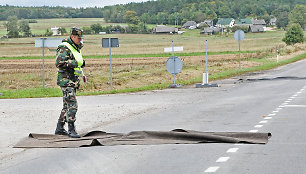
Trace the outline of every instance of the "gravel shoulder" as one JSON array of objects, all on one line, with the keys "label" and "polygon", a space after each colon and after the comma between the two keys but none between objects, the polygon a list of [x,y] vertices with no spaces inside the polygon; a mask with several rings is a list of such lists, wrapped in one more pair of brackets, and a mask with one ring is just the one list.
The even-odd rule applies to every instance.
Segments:
[{"label": "gravel shoulder", "polygon": [[[103,127],[118,121],[132,117],[136,117],[141,116],[147,113],[161,109],[166,109],[179,103],[181,104],[186,96],[181,94],[189,86],[178,89],[171,89],[143,92],[123,94],[102,95],[96,96],[78,96],[77,98],[79,107],[78,109],[76,125],[78,133],[81,133],[93,130],[103,130]],[[53,134],[55,129],[62,105],[62,97],[55,97],[53,98],[35,98],[13,99],[1,99],[0,102],[0,157],[0,164],[3,164],[28,150],[29,149],[13,148],[13,147],[19,140],[26,137],[30,133],[38,133]],[[196,94],[191,90],[188,97],[192,98]]]}]

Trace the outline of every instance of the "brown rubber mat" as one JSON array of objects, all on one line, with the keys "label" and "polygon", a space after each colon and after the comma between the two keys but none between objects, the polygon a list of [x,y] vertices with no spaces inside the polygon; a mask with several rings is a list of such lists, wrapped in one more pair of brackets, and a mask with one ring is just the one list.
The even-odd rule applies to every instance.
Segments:
[{"label": "brown rubber mat", "polygon": [[236,143],[259,144],[266,144],[271,136],[271,133],[261,133],[239,132],[203,132],[179,129],[177,129],[170,131],[134,131],[127,134],[119,133],[108,133],[101,131],[92,131],[81,135],[81,138],[70,138],[66,136],[49,134],[38,134],[30,133],[29,136],[23,139],[17,143],[14,147],[17,148],[74,148],[78,147],[99,146],[127,145],[147,145],[170,144],[189,144],[212,143]]}]

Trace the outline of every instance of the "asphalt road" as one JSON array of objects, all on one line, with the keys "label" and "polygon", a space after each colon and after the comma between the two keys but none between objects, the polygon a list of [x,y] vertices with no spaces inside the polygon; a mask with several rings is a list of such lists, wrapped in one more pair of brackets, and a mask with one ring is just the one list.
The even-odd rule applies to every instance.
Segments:
[{"label": "asphalt road", "polygon": [[[147,105],[147,108],[106,124],[96,124],[94,129],[124,133],[137,130],[150,130],[167,131],[178,128],[208,132],[272,132],[272,137],[266,145],[235,144],[224,144],[152,145],[112,146],[81,148],[53,149],[28,149],[21,152],[0,165],[0,173],[75,173],[138,174],[196,174],[207,173],[242,174],[301,174],[306,173],[306,70],[306,60],[273,70],[251,74],[217,82],[221,86],[217,88],[194,88],[194,86],[158,91],[120,95],[80,97],[80,102],[86,103],[86,108],[91,109],[91,105],[96,105],[103,102],[120,103],[138,103],[142,106]],[[119,107],[116,112],[121,112]]]}]

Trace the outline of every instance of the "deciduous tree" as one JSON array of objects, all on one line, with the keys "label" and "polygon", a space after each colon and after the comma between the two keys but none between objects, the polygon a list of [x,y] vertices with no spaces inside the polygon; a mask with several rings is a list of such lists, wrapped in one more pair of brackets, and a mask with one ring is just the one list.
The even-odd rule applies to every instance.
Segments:
[{"label": "deciduous tree", "polygon": [[285,38],[284,36],[283,40],[287,45],[292,45],[297,43],[301,43],[305,40],[304,39],[303,31],[300,25],[298,24],[294,24],[290,25],[286,33],[285,34]]},{"label": "deciduous tree", "polygon": [[18,24],[18,20],[17,16],[9,16],[7,20],[8,20],[6,24],[5,25],[7,29],[7,33],[8,32],[7,34],[9,38],[10,37],[14,38],[19,36]]},{"label": "deciduous tree", "polygon": [[127,23],[132,24],[133,24],[137,25],[139,22],[138,16],[137,15],[135,11],[126,11],[125,15],[125,19]]},{"label": "deciduous tree", "polygon": [[29,22],[25,20],[21,21],[19,23],[19,30],[22,34],[23,32],[23,36],[27,37],[31,36],[31,32],[29,24]]},{"label": "deciduous tree", "polygon": [[293,10],[289,13],[289,23],[296,23],[301,24],[299,25],[303,27],[306,23],[306,6],[304,5],[296,5]]},{"label": "deciduous tree", "polygon": [[97,23],[98,24],[93,24],[89,27],[97,34],[101,31],[102,31],[102,27],[101,24]]},{"label": "deciduous tree", "polygon": [[287,12],[283,12],[278,15],[280,16],[277,16],[277,19],[276,24],[278,28],[285,28],[288,24],[289,23],[288,14]]}]

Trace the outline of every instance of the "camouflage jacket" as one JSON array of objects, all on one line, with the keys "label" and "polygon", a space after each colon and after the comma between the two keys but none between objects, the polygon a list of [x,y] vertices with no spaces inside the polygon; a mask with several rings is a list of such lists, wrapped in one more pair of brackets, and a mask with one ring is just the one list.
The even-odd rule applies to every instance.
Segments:
[{"label": "camouflage jacket", "polygon": [[[74,68],[78,67],[78,64],[74,57],[72,53],[66,46],[60,45],[59,45],[57,49],[56,60],[55,66],[59,69],[57,77],[57,85],[61,86],[62,87],[70,87],[79,88],[80,84],[80,81],[78,77],[74,73]],[[76,45],[69,37],[68,39],[64,39],[63,42],[67,42],[79,51],[82,47],[84,45]],[[85,62],[83,62],[83,67],[85,64]]]}]

